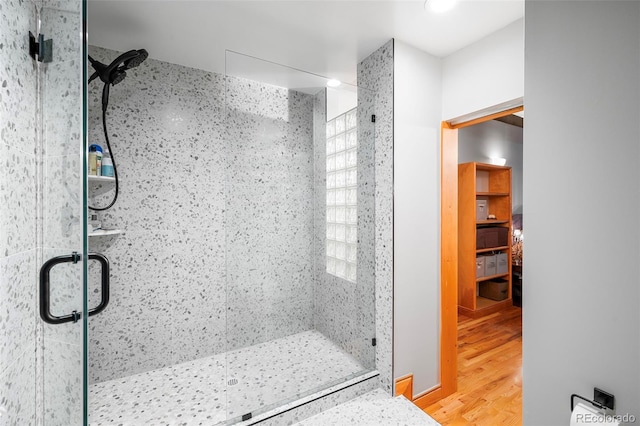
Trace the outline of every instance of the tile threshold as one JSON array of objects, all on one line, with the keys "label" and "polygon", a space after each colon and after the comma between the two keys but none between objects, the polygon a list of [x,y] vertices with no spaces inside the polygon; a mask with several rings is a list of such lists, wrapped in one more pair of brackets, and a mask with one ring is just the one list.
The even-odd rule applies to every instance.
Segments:
[{"label": "tile threshold", "polygon": [[338,384],[332,386],[282,405],[269,411],[257,415],[249,420],[236,423],[232,420],[226,423],[227,425],[248,426],[291,410],[318,399],[347,388],[375,377],[379,376],[379,372],[377,370],[373,370]]}]

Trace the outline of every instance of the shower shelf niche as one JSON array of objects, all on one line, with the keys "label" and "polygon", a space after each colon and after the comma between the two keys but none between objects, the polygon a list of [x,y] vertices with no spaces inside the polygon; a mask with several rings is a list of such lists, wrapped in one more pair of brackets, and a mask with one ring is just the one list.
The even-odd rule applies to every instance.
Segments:
[{"label": "shower shelf niche", "polygon": [[113,188],[113,184],[115,184],[115,178],[113,177],[104,176],[88,175],[88,179],[89,189],[92,193],[97,194],[102,194],[109,191]]},{"label": "shower shelf niche", "polygon": [[[115,182],[115,177],[104,176],[88,175],[88,179],[89,189],[90,193],[98,195],[105,193],[111,190]],[[102,229],[94,231],[88,233],[88,237],[94,237],[113,236],[117,235],[122,234],[123,231],[119,229]]]},{"label": "shower shelf niche", "polygon": [[110,229],[106,230],[98,230],[88,233],[88,237],[89,237],[112,236],[121,234],[123,231],[119,229]]}]

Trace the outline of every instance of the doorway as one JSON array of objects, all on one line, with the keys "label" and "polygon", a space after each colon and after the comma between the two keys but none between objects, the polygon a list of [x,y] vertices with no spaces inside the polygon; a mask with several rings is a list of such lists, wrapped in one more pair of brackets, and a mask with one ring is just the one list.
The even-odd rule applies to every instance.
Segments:
[{"label": "doorway", "polygon": [[458,180],[459,130],[467,127],[497,119],[503,120],[524,110],[522,105],[513,108],[505,109],[470,120],[458,122],[443,122],[441,137],[441,370],[441,398],[445,398],[458,390],[458,273],[459,266],[458,241],[459,234],[458,221],[459,208],[458,201]]}]

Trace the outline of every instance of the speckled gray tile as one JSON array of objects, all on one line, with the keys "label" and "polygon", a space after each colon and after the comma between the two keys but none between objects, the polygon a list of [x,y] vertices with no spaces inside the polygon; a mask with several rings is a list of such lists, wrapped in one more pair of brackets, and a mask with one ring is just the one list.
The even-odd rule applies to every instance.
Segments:
[{"label": "speckled gray tile", "polygon": [[376,388],[378,376],[377,372],[372,372],[347,381],[343,384],[330,387],[316,395],[311,395],[299,401],[305,403],[301,406],[298,401],[283,405],[274,411],[278,411],[277,415],[265,419],[265,415],[258,416],[249,421],[239,423],[239,426],[243,426],[257,423],[263,426],[277,426],[290,425],[313,416],[343,403],[347,402]]},{"label": "speckled gray tile", "polygon": [[36,311],[35,284],[36,280],[35,271],[35,249],[5,258],[0,258],[0,334],[3,338],[0,345],[0,374],[4,373],[7,368],[29,347],[32,353],[35,340],[35,319]]},{"label": "speckled gray tile", "polygon": [[[33,0],[34,2],[38,2],[44,7],[57,10],[63,11],[74,12],[79,14],[81,12],[82,2],[77,0]],[[62,23],[58,23],[58,26],[63,26],[63,24],[72,24],[65,21]],[[74,35],[78,35],[75,32]]]},{"label": "speckled gray tile", "polygon": [[0,202],[4,207],[0,216],[0,256],[8,256],[25,251],[35,246],[35,162],[34,155],[25,153],[15,148],[10,147],[4,143],[0,143],[0,166],[2,170],[0,177]]},{"label": "speckled gray tile", "polygon": [[[273,408],[273,404],[312,392],[323,385],[362,371],[361,365],[317,332],[306,332],[255,346],[192,361],[115,380],[95,384],[90,387],[90,424],[97,425],[123,424],[127,425],[148,424],[168,424],[172,425],[193,424],[211,425],[251,412]],[[228,386],[227,381],[236,378],[236,384]]]},{"label": "speckled gray tile", "polygon": [[[382,289],[376,287],[377,281],[375,272],[377,257],[375,238],[377,213],[375,205],[376,174],[375,134],[376,124],[371,122],[371,116],[376,114],[375,92],[364,88],[358,88],[358,112],[357,116],[358,136],[358,219],[358,239],[359,249],[357,255],[358,273],[358,281],[354,294],[356,309],[356,314],[354,319],[357,329],[362,337],[376,336],[376,308],[375,294]],[[375,353],[379,350],[384,350],[384,345],[379,339],[376,347],[371,346],[369,339],[357,338],[348,340],[351,352],[357,355],[363,364],[373,369],[375,365]],[[379,214],[389,214],[389,212],[380,211]]]},{"label": "speckled gray tile", "polygon": [[[81,65],[78,57],[76,60],[60,61],[53,62],[42,67],[43,93],[42,100],[43,105],[42,110],[44,127],[43,131],[44,138],[43,142],[44,150],[43,154],[49,157],[60,156],[74,156],[78,157],[82,155],[82,100]],[[77,170],[83,170],[78,166]]]},{"label": "speckled gray tile", "polygon": [[82,425],[83,387],[83,353],[82,346],[60,342],[50,339],[45,339],[44,346],[45,351],[43,376],[44,391],[44,416],[48,424],[59,425]]},{"label": "speckled gray tile", "polygon": [[[57,0],[52,2],[50,1],[45,2],[41,11],[41,26],[40,33],[44,34],[46,39],[54,39],[53,59],[53,63],[57,63],[71,61],[79,61],[82,48],[82,22],[80,14],[82,3],[76,0]],[[69,79],[70,82],[78,81],[74,79]]]},{"label": "speckled gray tile", "polygon": [[390,425],[405,426],[440,426],[437,422],[404,397],[393,398],[380,389],[378,389],[353,400],[335,407],[296,424],[302,426],[315,426],[336,425],[340,424],[358,426]]},{"label": "speckled gray tile", "polygon": [[88,344],[90,348],[89,357],[90,383],[122,377],[163,367],[171,363],[171,354],[172,336],[170,324],[162,317],[163,321],[156,324],[146,317],[141,309],[130,312],[120,321],[105,326],[98,321],[99,327],[94,326],[90,328]]},{"label": "speckled gray tile", "polygon": [[0,424],[36,424],[36,418],[36,332],[36,235],[36,125],[36,65],[27,54],[29,42],[26,34],[36,29],[36,6],[29,1],[7,0],[0,5],[0,93],[0,185],[0,285],[0,406],[4,410]]},{"label": "speckled gray tile", "polygon": [[67,248],[69,252],[73,250],[81,251],[83,243],[83,207],[82,158],[79,152],[75,155],[46,157],[44,161],[44,181],[42,198],[44,219],[42,245],[48,248]]},{"label": "speckled gray tile", "polygon": [[358,85],[375,93],[374,99],[368,99],[374,101],[376,118],[375,129],[375,266],[375,318],[376,336],[378,343],[376,347],[376,368],[380,373],[381,387],[385,390],[391,392],[392,386],[392,338],[393,286],[392,282],[393,262],[393,183],[392,179],[393,169],[393,39],[358,64]]},{"label": "speckled gray tile", "polygon": [[[224,81],[223,76],[150,59],[130,72],[124,81],[111,91],[107,122],[120,179],[120,194],[116,206],[99,216],[104,227],[124,229],[124,234],[114,239],[90,239],[91,249],[106,254],[112,265],[112,301],[108,309],[90,322],[91,344],[104,349],[91,352],[91,382],[105,380],[225,351],[226,306],[225,279],[225,165],[223,133]],[[101,84],[90,85],[89,127],[91,143],[104,144],[100,111]],[[90,53],[96,59],[107,64],[120,53],[91,46]],[[90,204],[105,205],[112,193],[108,192],[102,196],[94,198]],[[151,336],[143,336],[145,328],[130,323],[151,324]],[[94,277],[90,285],[98,285]]]},{"label": "speckled gray tile", "polygon": [[25,352],[19,355],[15,361],[7,365],[3,370],[4,372],[0,374],[0,406],[6,411],[0,419],[0,423],[4,425],[19,425],[26,424],[31,425],[36,424],[36,408],[35,403],[36,391],[35,372],[36,374],[35,360],[34,351],[35,353],[34,339],[30,344],[24,347]]},{"label": "speckled gray tile", "polygon": [[312,310],[312,287],[311,283],[312,251],[313,189],[312,98],[308,95],[237,78],[227,78],[227,142],[226,146],[228,194],[227,203],[227,225],[228,323],[230,349],[257,344],[311,328]]},{"label": "speckled gray tile", "polygon": [[36,8],[32,3],[22,0],[3,0],[0,12],[0,20],[3,24],[0,28],[0,57],[2,64],[0,68],[0,122],[0,142],[21,150],[26,153],[35,154],[35,129],[36,81],[35,64],[26,53],[29,48],[28,32],[36,30]]},{"label": "speckled gray tile", "polygon": [[319,333],[314,331],[308,331],[273,341],[230,352],[227,357],[229,379],[237,379],[243,385],[228,387],[228,411],[230,419],[261,408],[268,407],[306,391],[317,390],[334,381],[362,371],[361,365],[337,346]]}]

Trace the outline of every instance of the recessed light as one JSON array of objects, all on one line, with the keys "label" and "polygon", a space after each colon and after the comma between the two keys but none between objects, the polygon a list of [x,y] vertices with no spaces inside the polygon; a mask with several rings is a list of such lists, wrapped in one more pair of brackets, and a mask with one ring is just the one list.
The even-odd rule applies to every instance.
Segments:
[{"label": "recessed light", "polygon": [[335,79],[331,79],[327,81],[326,85],[329,87],[337,87],[341,85],[341,81]]},{"label": "recessed light", "polygon": [[447,11],[453,8],[457,2],[457,0],[426,0],[424,4],[425,9],[428,8],[436,13],[442,13]]}]

